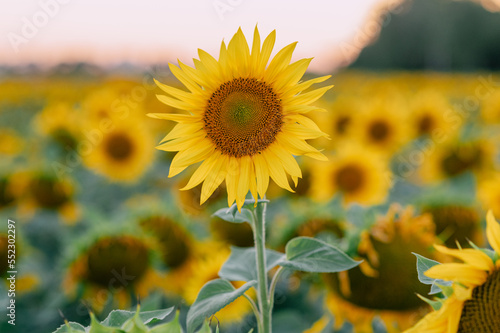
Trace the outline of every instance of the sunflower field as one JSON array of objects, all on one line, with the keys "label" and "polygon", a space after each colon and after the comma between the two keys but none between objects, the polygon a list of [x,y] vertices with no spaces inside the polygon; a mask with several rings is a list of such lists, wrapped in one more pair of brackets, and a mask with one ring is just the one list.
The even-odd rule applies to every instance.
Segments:
[{"label": "sunflower field", "polygon": [[311,59],[291,60],[296,42],[270,54],[280,31],[261,36],[256,26],[252,36],[239,30],[214,55],[200,50],[193,65],[180,63],[154,66],[145,71],[108,71],[88,65],[62,65],[56,70],[6,74],[0,78],[0,306],[0,332],[217,332],[336,333],[500,332],[500,208],[500,73],[491,71],[446,72],[347,68],[323,77],[307,70]]}]

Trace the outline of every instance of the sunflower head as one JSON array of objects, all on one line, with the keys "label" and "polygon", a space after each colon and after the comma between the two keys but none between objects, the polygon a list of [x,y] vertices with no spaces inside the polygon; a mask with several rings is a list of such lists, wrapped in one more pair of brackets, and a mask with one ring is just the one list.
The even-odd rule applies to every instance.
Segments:
[{"label": "sunflower head", "polygon": [[60,181],[53,176],[39,175],[31,179],[29,186],[31,194],[37,205],[37,206],[50,209],[57,209],[65,205],[71,200],[73,193],[73,189],[69,183]]},{"label": "sunflower head", "polygon": [[453,248],[457,248],[457,241],[461,244],[466,244],[469,239],[476,243],[480,243],[482,231],[481,230],[481,219],[476,208],[455,204],[457,205],[432,205],[423,208],[423,212],[429,213],[431,215],[436,226],[436,234],[440,235],[444,240],[446,246]]},{"label": "sunflower head", "polygon": [[432,331],[437,333],[458,332],[496,332],[500,327],[500,225],[495,219],[491,210],[487,215],[487,221],[486,234],[493,251],[476,248],[470,249],[452,249],[442,246],[435,246],[438,251],[444,254],[463,261],[463,263],[453,262],[433,266],[423,273],[431,279],[440,279],[452,282],[445,297],[436,299],[440,304],[437,310],[430,313],[414,326],[406,332],[413,333]]},{"label": "sunflower head", "polygon": [[[115,181],[132,182],[137,180],[145,171],[154,157],[151,145],[153,141],[153,137],[146,127],[141,123],[137,117],[131,115],[125,119],[113,119],[111,128],[105,132],[99,132],[100,139],[96,141],[96,145],[84,159],[85,164],[97,172],[106,176],[110,179]],[[95,131],[95,128],[90,127],[90,131]]]},{"label": "sunflower head", "polygon": [[[424,303],[414,296],[415,292],[422,293],[426,291],[426,287],[420,284],[415,269],[415,258],[411,252],[418,251],[431,255],[430,246],[435,239],[433,222],[428,215],[414,216],[412,208],[403,209],[393,205],[387,215],[379,219],[371,229],[362,233],[358,251],[359,256],[365,260],[361,266],[336,274],[324,274],[325,280],[335,296],[350,304],[348,308],[359,309],[363,313],[371,313],[370,322],[376,312],[383,318],[388,313],[399,312],[406,316],[415,317],[415,313],[419,312]],[[351,321],[356,327],[356,310],[352,317],[345,313],[339,315]],[[393,322],[386,322],[387,326],[393,326]],[[366,324],[365,318],[361,323]]]},{"label": "sunflower head", "polygon": [[388,166],[383,155],[373,152],[365,150],[359,145],[352,144],[344,146],[338,150],[337,154],[330,159],[327,163],[315,164],[312,174],[312,179],[311,192],[312,196],[322,201],[329,200],[337,193],[341,194],[345,203],[355,202],[365,204],[374,204],[382,202],[386,196],[390,185],[388,176],[389,172]]},{"label": "sunflower head", "polygon": [[103,238],[91,246],[86,253],[87,270],[86,278],[88,282],[94,283],[103,287],[108,287],[117,279],[117,275],[124,274],[131,276],[135,279],[139,279],[146,271],[149,265],[149,257],[148,248],[144,242],[132,236],[120,236],[118,237],[109,237]]},{"label": "sunflower head", "polygon": [[160,215],[155,215],[141,220],[140,224],[145,231],[152,234],[157,239],[163,262],[168,267],[175,268],[183,264],[192,254],[192,242],[187,231],[181,226],[168,217]]},{"label": "sunflower head", "polygon": [[166,105],[189,112],[180,114],[150,114],[155,118],[172,120],[178,123],[157,149],[178,152],[171,162],[169,177],[176,175],[192,164],[204,161],[194,173],[184,190],[190,189],[203,182],[200,203],[204,202],[225,179],[229,206],[235,201],[240,209],[248,192],[255,198],[264,197],[271,178],[281,187],[291,191],[287,176],[291,176],[295,184],[302,175],[299,167],[293,156],[305,155],[319,159],[325,159],[320,152],[308,144],[306,140],[325,136],[311,119],[303,114],[318,109],[309,105],[323,95],[331,86],[304,92],[315,83],[322,82],[329,77],[323,77],[299,83],[311,59],[305,59],[289,64],[296,43],[290,44],[279,52],[268,64],[275,40],[274,30],[261,44],[259,31],[256,27],[251,51],[241,30],[236,33],[227,46],[223,41],[218,60],[199,49],[200,60],[194,59],[194,69],[179,62],[180,67],[170,66],[171,71],[187,88],[189,92],[156,82],[158,86],[170,96],[157,96]]}]

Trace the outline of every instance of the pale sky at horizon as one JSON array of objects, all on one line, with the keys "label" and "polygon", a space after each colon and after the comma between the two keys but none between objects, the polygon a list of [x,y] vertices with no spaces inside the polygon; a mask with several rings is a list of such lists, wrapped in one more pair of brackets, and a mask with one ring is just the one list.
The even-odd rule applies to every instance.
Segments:
[{"label": "pale sky at horizon", "polygon": [[356,49],[361,49],[366,36],[373,35],[377,25],[366,26],[368,21],[375,19],[374,8],[388,0],[356,0],[352,2],[320,0],[304,1],[296,0],[284,1],[256,0],[204,0],[170,1],[160,0],[105,2],[94,0],[28,0],[24,1],[0,0],[1,8],[9,8],[0,13],[1,30],[0,47],[0,64],[16,65],[27,63],[53,64],[63,61],[87,61],[102,64],[113,64],[127,61],[138,63],[176,61],[177,58],[192,65],[191,58],[197,57],[197,49],[201,48],[217,57],[221,40],[229,41],[240,25],[250,43],[254,28],[257,23],[262,38],[274,29],[278,32],[275,51],[294,41],[299,41],[293,58],[315,57],[310,67],[313,71],[322,72],[330,71],[346,58],[341,46],[348,43]]}]

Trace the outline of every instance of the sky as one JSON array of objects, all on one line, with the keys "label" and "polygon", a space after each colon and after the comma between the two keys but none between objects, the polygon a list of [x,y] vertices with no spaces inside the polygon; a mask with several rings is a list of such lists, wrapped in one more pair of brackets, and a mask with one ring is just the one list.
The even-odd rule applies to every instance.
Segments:
[{"label": "sky", "polygon": [[[294,55],[294,59],[314,57],[310,67],[312,71],[327,72],[352,59],[366,43],[375,38],[382,25],[390,21],[390,16],[400,10],[399,0],[355,0],[351,1],[329,0],[182,0],[107,1],[91,0],[0,0],[0,4],[3,9],[0,13],[0,64],[17,65],[32,63],[52,65],[64,61],[87,61],[106,65],[124,62],[143,63],[174,62],[179,59],[191,65],[199,47],[217,57],[222,39],[228,42],[240,26],[250,42],[254,28],[257,24],[262,38],[276,28],[277,34],[275,52],[286,45],[295,41],[299,42]],[[382,20],[378,20],[381,13],[385,13]],[[388,8],[387,12],[381,10],[381,6]]]}]

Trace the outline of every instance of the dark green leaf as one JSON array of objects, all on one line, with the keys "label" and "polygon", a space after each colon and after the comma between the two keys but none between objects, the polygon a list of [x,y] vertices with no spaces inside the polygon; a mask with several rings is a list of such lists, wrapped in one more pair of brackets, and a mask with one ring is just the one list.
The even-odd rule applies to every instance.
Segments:
[{"label": "dark green leaf", "polygon": [[332,273],[347,270],[360,264],[362,261],[355,261],[339,249],[320,240],[308,237],[298,237],[289,241],[286,246],[286,260],[279,262],[281,266],[297,270],[309,272],[317,272]]},{"label": "dark green leaf", "polygon": [[211,316],[230,303],[245,293],[248,289],[257,284],[257,281],[249,281],[236,290],[229,281],[221,279],[217,279],[209,282],[203,286],[198,295],[197,298],[189,310],[187,316],[187,327],[188,333],[193,333],[203,322],[206,318]]}]

